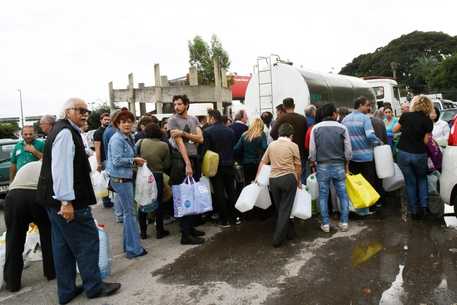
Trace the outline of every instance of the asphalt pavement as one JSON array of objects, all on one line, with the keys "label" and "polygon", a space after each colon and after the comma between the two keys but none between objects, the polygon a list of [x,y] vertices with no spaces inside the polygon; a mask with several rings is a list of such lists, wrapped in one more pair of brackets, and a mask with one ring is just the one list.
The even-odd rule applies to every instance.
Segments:
[{"label": "asphalt pavement", "polygon": [[[337,220],[332,218],[333,226],[330,234],[320,231],[317,217],[306,221],[296,220],[297,238],[280,248],[272,248],[271,243],[273,223],[271,219],[244,221],[241,225],[223,229],[211,224],[200,227],[207,232],[207,242],[200,246],[183,246],[179,244],[178,225],[174,224],[168,226],[172,233],[170,237],[159,240],[151,238],[143,242],[148,251],[147,256],[128,261],[122,254],[122,225],[114,222],[111,210],[95,206],[94,213],[98,221],[105,224],[111,240],[114,255],[113,272],[108,280],[121,282],[123,286],[117,295],[103,299],[89,300],[81,295],[70,304],[183,304],[216,305],[231,304],[268,305],[317,304],[321,305],[346,304],[374,304],[397,305],[439,304],[448,305],[457,303],[457,230],[446,227],[442,218],[432,218],[422,221],[412,221],[401,216],[400,197],[390,197],[385,206],[378,213],[365,218],[351,216],[349,232],[341,232],[336,229]],[[0,304],[56,304],[56,281],[47,282],[42,275],[40,262],[34,262],[23,272],[23,288],[19,293],[0,292]],[[154,227],[149,225],[149,234],[154,237]]]}]

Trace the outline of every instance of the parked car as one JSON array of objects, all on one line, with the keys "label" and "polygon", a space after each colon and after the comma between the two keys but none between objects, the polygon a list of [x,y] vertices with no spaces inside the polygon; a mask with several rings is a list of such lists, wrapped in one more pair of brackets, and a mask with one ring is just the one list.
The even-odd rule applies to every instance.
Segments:
[{"label": "parked car", "polygon": [[443,111],[449,109],[453,109],[457,108],[457,103],[450,100],[442,99],[433,99],[433,103],[435,107],[436,107],[441,111]]},{"label": "parked car", "polygon": [[451,123],[457,114],[457,108],[453,108],[455,109],[448,109],[442,110],[440,115],[440,119],[448,123],[449,124]]},{"label": "parked car", "polygon": [[11,164],[10,160],[11,156],[10,155],[16,144],[20,140],[16,139],[0,139],[0,195],[6,194],[8,189],[9,183],[9,172]]}]

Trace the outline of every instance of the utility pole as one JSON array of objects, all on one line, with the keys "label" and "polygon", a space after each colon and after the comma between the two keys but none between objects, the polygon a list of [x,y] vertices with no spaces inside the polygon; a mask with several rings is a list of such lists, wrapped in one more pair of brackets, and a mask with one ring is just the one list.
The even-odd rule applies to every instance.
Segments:
[{"label": "utility pole", "polygon": [[25,127],[24,126],[24,122],[23,109],[22,97],[22,93],[21,89],[17,89],[19,93],[20,100],[20,104],[21,118],[21,128]]}]

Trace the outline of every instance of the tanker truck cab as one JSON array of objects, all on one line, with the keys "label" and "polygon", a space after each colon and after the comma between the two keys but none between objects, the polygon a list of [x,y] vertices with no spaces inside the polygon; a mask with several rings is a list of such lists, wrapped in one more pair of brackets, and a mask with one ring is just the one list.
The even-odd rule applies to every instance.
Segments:
[{"label": "tanker truck cab", "polygon": [[373,77],[367,77],[363,79],[365,79],[371,86],[375,92],[377,108],[382,107],[384,103],[389,103],[393,110],[395,116],[401,116],[400,97],[400,92],[398,84],[395,80],[389,78]]}]

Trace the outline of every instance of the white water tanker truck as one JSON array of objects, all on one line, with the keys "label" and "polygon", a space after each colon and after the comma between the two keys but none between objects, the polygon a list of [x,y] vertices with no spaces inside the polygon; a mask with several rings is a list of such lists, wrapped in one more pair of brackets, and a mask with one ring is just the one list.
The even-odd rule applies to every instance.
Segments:
[{"label": "white water tanker truck", "polygon": [[[361,78],[336,74],[330,74],[314,72],[297,68],[290,63],[284,62],[278,58],[273,63],[271,57],[259,57],[257,63],[254,73],[248,84],[245,96],[245,107],[250,118],[259,117],[262,112],[269,111],[275,114],[275,107],[282,102],[285,97],[293,97],[296,106],[295,111],[304,115],[304,109],[307,105],[312,104],[319,106],[328,103],[333,103],[338,107],[346,107],[352,110],[355,99],[360,96],[366,96],[374,105],[377,100],[373,85]],[[400,109],[399,101],[389,101],[394,109]]]}]

